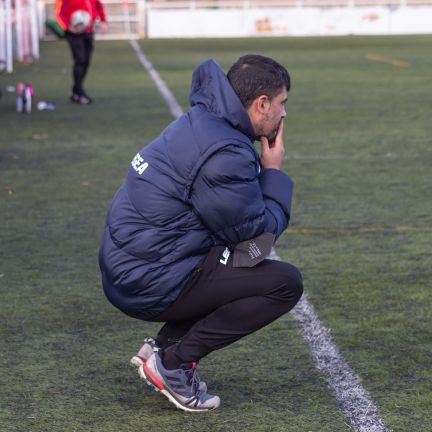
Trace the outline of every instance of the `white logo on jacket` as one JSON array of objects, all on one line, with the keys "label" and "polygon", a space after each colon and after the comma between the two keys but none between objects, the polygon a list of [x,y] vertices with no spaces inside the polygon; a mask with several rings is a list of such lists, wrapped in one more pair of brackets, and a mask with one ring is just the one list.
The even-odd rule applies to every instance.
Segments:
[{"label": "white logo on jacket", "polygon": [[138,153],[137,153],[131,162],[131,164],[134,170],[140,175],[142,175],[144,171],[148,168],[149,164],[146,162],[144,162],[144,160],[140,154]]},{"label": "white logo on jacket", "polygon": [[224,264],[225,265],[227,264],[229,257],[231,253],[228,247],[226,247],[223,252],[222,254],[222,258],[220,259],[220,263]]}]

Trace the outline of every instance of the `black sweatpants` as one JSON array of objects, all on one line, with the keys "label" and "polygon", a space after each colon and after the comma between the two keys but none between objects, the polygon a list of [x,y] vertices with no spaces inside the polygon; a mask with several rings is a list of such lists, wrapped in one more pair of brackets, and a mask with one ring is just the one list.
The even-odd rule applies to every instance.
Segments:
[{"label": "black sweatpants", "polygon": [[65,33],[65,37],[70,47],[73,59],[73,82],[72,92],[80,96],[85,94],[83,83],[89,67],[94,44],[94,35],[92,32],[74,33],[67,31]]},{"label": "black sweatpants", "polygon": [[178,299],[154,321],[166,322],[157,336],[156,341],[162,348],[163,360],[167,368],[174,369],[185,363],[197,362],[211,352],[222,348],[267,325],[292,309],[300,298],[303,292],[302,278],[298,269],[291,264],[267,259],[252,268],[232,268],[232,253],[225,264],[222,255],[224,246],[213,248],[191,275],[186,286]]}]

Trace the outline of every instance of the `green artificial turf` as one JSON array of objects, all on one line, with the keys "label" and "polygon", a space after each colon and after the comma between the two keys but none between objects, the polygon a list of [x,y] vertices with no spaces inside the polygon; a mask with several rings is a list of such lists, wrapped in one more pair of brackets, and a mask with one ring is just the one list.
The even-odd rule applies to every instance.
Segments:
[{"label": "green artificial turf", "polygon": [[[122,181],[133,155],[172,120],[168,109],[127,42],[98,42],[87,87],[98,103],[85,108],[69,104],[70,56],[64,41],[42,43],[41,60],[33,65],[18,65],[13,75],[0,75],[0,133],[0,430],[9,431],[156,431],[250,431],[335,432],[351,430],[320,372],[316,369],[295,321],[289,316],[202,361],[202,374],[210,389],[222,398],[222,408],[209,414],[193,415],[180,411],[141,381],[127,363],[145,336],[154,335],[159,326],[127,318],[111,306],[103,296],[97,264],[97,252],[107,206]],[[293,79],[285,131],[286,155],[285,169],[296,181],[292,226],[277,243],[279,254],[302,269],[307,294],[347,361],[357,371],[388,426],[395,431],[430,431],[432,325],[431,320],[431,152],[432,84],[429,36],[403,37],[294,38],[213,40],[140,41],[144,51],[185,109],[191,74],[196,64],[212,56],[226,69],[241,54],[252,51],[275,57],[288,66]],[[36,99],[55,103],[56,110],[19,114],[14,111],[14,95],[4,89],[19,82],[32,82]]]}]

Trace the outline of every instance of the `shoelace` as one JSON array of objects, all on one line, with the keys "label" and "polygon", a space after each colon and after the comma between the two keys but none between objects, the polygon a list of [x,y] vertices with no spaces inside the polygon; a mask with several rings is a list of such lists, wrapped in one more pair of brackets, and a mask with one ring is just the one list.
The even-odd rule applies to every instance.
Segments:
[{"label": "shoelace", "polygon": [[185,371],[186,374],[191,384],[191,389],[194,393],[198,393],[199,384],[201,380],[197,369],[196,364],[194,364],[191,369]]}]

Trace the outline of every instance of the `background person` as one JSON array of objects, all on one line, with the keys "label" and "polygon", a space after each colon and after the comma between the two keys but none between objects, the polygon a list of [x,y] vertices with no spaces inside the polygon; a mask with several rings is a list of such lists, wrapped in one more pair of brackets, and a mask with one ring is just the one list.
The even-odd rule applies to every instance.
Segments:
[{"label": "background person", "polygon": [[[105,293],[111,303],[131,317],[165,323],[154,340],[147,341],[131,361],[141,376],[166,396],[178,407],[187,411],[201,411],[217,408],[220,403],[219,397],[207,393],[207,386],[198,377],[196,365],[204,357],[267,325],[293,308],[303,293],[301,273],[291,264],[265,259],[275,241],[289,225],[293,181],[281,170],[284,154],[283,123],[290,82],[288,71],[273,59],[257,55],[246,55],[237,60],[227,74],[212,60],[204,61],[193,73],[190,97],[191,109],[168,126],[161,135],[139,151],[133,159],[126,179],[111,203],[101,244],[99,259]],[[257,139],[261,144],[261,156],[257,152],[253,143]]]},{"label": "background person", "polygon": [[[94,45],[94,27],[96,20],[100,19],[101,23],[101,31],[107,32],[106,15],[104,7],[100,0],[57,0],[56,9],[56,18],[58,23],[65,32],[65,38],[69,45],[73,59],[73,85],[70,96],[70,100],[75,103],[87,105],[93,102],[93,99],[85,92],[83,84],[89,68]],[[72,24],[72,16],[77,10],[82,10],[88,12],[90,16],[90,24],[84,29],[76,29]]]}]

